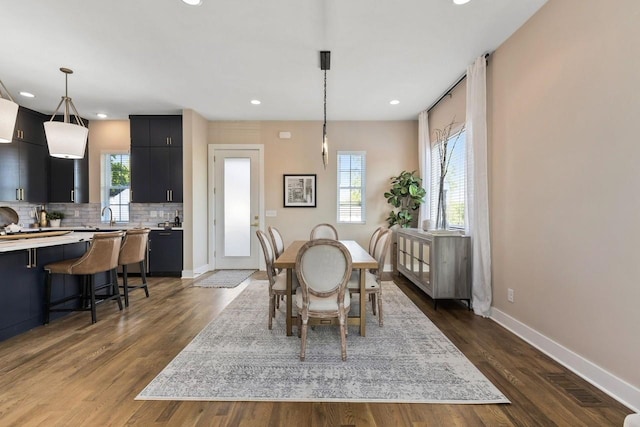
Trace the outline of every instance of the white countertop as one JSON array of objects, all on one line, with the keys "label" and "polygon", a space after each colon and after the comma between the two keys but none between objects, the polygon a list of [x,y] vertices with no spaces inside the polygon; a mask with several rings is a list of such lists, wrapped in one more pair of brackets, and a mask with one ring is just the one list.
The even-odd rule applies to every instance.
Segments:
[{"label": "white countertop", "polygon": [[77,232],[73,231],[67,235],[57,236],[11,240],[0,240],[0,253],[34,248],[54,246],[88,241],[93,237],[94,232]]}]

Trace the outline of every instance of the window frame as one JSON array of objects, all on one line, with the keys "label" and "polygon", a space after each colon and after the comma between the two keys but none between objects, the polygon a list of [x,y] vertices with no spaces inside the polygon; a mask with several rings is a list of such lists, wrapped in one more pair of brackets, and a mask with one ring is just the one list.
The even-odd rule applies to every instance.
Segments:
[{"label": "window frame", "polygon": [[[109,203],[110,197],[110,190],[113,188],[121,188],[119,187],[111,187],[111,156],[121,156],[125,155],[129,157],[129,174],[131,174],[131,155],[129,151],[123,150],[110,150],[101,152],[101,161],[100,165],[101,173],[101,183],[100,196],[101,212],[105,207],[109,207],[113,206]],[[118,206],[127,206],[127,220],[122,219],[121,208],[116,214],[116,211],[112,211],[114,221],[118,223],[126,223],[131,221],[131,200],[130,197],[128,203],[124,204],[119,204]],[[109,221],[108,212],[103,215],[101,213],[101,221],[104,222]],[[131,190],[131,175],[129,175],[129,186],[122,188]]]},{"label": "window frame", "polygon": [[[336,186],[337,191],[336,198],[336,223],[341,224],[366,224],[366,151],[360,151],[346,150],[344,151],[337,151],[336,160],[336,175],[337,179]],[[341,220],[340,209],[341,206],[340,201],[340,190],[346,188],[355,189],[359,189],[361,193],[361,216],[360,221],[355,221],[351,220],[347,221]],[[361,176],[361,185],[358,187],[341,187],[340,176],[340,156],[360,156],[362,165]],[[353,169],[349,169],[351,172]]]},{"label": "window frame", "polygon": [[[447,228],[453,230],[465,230],[467,225],[466,208],[466,188],[470,179],[467,176],[466,154],[467,134],[467,127],[461,124],[452,130],[448,141],[455,140],[460,134],[464,134],[464,144],[460,145],[456,144],[455,150],[463,150],[459,154],[462,158],[462,175],[460,184],[462,185],[463,221],[462,225],[458,224],[452,225],[448,220]],[[437,205],[440,167],[439,158],[439,152],[436,141],[431,141],[431,168],[432,166],[431,177],[430,200],[431,220],[435,223],[437,216]],[[447,218],[452,217],[449,211],[450,205],[449,200],[447,200]],[[451,178],[451,168],[447,173],[447,178]]]}]

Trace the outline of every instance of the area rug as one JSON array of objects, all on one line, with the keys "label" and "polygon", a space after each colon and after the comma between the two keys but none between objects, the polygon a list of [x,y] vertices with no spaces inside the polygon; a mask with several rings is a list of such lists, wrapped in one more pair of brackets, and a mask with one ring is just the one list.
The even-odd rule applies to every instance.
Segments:
[{"label": "area rug", "polygon": [[[266,280],[254,280],[223,312],[200,332],[194,339],[135,399],[142,400],[257,401],[370,402],[437,403],[471,404],[510,403],[505,397],[392,282],[383,282],[384,326],[380,327],[368,304],[366,337],[359,336],[358,327],[350,327],[347,342],[348,361],[341,361],[339,330],[332,326],[319,326],[309,329],[306,362],[299,361],[300,340],[296,335],[287,337],[285,333],[284,303],[280,305],[272,330],[267,329],[268,293]],[[357,306],[357,295],[352,302],[352,309]]]},{"label": "area rug", "polygon": [[211,275],[193,282],[193,286],[200,287],[223,288],[232,288],[237,286],[253,274],[257,270],[219,270]]}]

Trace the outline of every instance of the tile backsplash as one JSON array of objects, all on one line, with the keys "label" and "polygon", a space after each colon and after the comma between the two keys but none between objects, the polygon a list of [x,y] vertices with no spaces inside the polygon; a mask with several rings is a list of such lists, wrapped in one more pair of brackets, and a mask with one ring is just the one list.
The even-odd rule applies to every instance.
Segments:
[{"label": "tile backsplash", "polygon": [[[183,220],[183,205],[180,203],[168,203],[164,204],[160,203],[149,204],[141,203],[131,203],[130,209],[128,225],[144,227],[155,227],[160,223],[166,221],[173,222],[177,211],[181,221]],[[51,203],[44,205],[47,211],[59,211],[64,213],[65,217],[62,222],[62,226],[72,227],[81,226],[93,226],[104,225],[101,216],[102,207],[100,203]],[[35,222],[34,213],[34,209],[43,205],[21,202],[16,202],[10,203],[0,202],[4,206],[12,207],[18,214],[19,218],[19,222],[22,226],[27,227]],[[109,222],[106,217],[104,222]]]}]

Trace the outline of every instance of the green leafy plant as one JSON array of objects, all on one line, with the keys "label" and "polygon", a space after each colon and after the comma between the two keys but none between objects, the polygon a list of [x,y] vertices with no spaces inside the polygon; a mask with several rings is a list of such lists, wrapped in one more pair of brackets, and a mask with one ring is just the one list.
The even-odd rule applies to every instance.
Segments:
[{"label": "green leafy plant", "polygon": [[399,175],[391,178],[391,189],[383,195],[394,208],[400,208],[396,211],[392,210],[386,220],[390,226],[397,224],[405,228],[410,226],[414,218],[414,213],[424,201],[426,191],[422,186],[422,179],[415,175],[416,171],[410,172],[404,171]]},{"label": "green leafy plant", "polygon": [[47,219],[50,220],[60,219],[60,220],[64,219],[64,213],[57,211],[47,212]]}]

